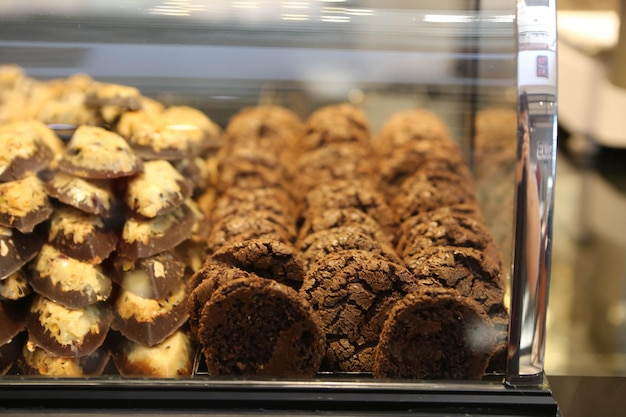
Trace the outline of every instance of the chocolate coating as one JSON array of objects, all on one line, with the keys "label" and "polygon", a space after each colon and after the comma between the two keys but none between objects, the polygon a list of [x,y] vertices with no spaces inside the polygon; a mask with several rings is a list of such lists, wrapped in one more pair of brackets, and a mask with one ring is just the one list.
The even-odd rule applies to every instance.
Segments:
[{"label": "chocolate coating", "polygon": [[118,331],[128,339],[143,346],[153,346],[162,342],[187,322],[186,306],[187,294],[185,282],[181,281],[167,296],[157,299],[149,299],[141,297],[122,289],[115,302],[113,310],[113,321],[110,328]]},{"label": "chocolate coating", "polygon": [[112,290],[112,282],[100,265],[94,265],[69,257],[50,245],[44,244],[37,257],[30,267],[31,273],[30,284],[34,291],[70,309],[82,308],[95,303],[108,300]]},{"label": "chocolate coating", "polygon": [[45,234],[43,228],[38,228],[32,233],[24,234],[15,229],[0,226],[0,280],[4,280],[21,269],[24,265],[36,256],[45,239]]},{"label": "chocolate coating", "polygon": [[119,255],[132,259],[149,257],[164,251],[170,250],[185,240],[191,237],[196,220],[194,213],[188,206],[184,204],[176,209],[175,209],[153,219],[144,220],[136,219],[127,219],[125,223],[117,248]]},{"label": "chocolate coating", "polygon": [[174,289],[184,277],[185,269],[185,264],[173,254],[169,252],[163,252],[147,258],[134,259],[129,259],[118,255],[114,256],[109,264],[108,270],[113,280],[123,288],[141,297],[154,299],[164,297]]}]

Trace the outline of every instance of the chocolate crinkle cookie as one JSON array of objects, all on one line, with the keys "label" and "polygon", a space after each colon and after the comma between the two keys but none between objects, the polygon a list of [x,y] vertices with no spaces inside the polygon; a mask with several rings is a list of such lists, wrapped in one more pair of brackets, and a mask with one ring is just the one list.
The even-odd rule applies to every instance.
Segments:
[{"label": "chocolate crinkle cookie", "polygon": [[459,213],[453,213],[446,207],[409,218],[399,228],[399,239],[396,249],[399,255],[404,259],[411,259],[427,248],[435,246],[448,246],[467,247],[477,249],[486,254],[501,269],[502,263],[497,245],[487,226],[480,220],[472,216]]},{"label": "chocolate crinkle cookie", "polygon": [[214,292],[223,285],[231,281],[238,279],[249,279],[260,278],[255,273],[245,271],[234,266],[216,261],[209,257],[202,267],[193,274],[189,282],[190,294],[187,300],[187,310],[189,317],[188,321],[193,334],[198,335],[198,329],[201,313],[205,303],[209,301]]},{"label": "chocolate crinkle cookie", "polygon": [[329,254],[321,259],[306,275],[300,294],[308,301],[319,314],[325,326],[327,342],[323,370],[338,372],[371,372],[373,364],[373,355],[385,318],[394,304],[410,292],[417,290],[420,284],[406,268],[367,251],[357,250],[345,250]]},{"label": "chocolate crinkle cookie", "polygon": [[273,280],[258,278],[246,278],[234,280],[220,287],[203,307],[199,323],[198,333],[209,374],[213,376],[255,376],[309,378],[315,376],[319,369],[324,352],[325,340],[322,322],[306,300],[294,290]]},{"label": "chocolate crinkle cookie", "polygon": [[351,208],[360,210],[375,219],[382,229],[391,236],[395,227],[395,223],[392,212],[383,195],[376,188],[372,180],[337,180],[327,183],[322,183],[307,193],[304,198],[301,218],[305,219],[313,212],[331,209],[342,209]]},{"label": "chocolate crinkle cookie", "polygon": [[369,236],[374,240],[381,243],[389,243],[389,237],[374,218],[366,213],[356,208],[348,208],[342,209],[332,208],[327,210],[311,211],[300,226],[298,232],[298,240],[302,241],[312,234],[323,231],[341,227],[348,227],[357,228],[360,232]]},{"label": "chocolate crinkle cookie", "polygon": [[489,358],[495,346],[493,327],[482,307],[475,301],[470,298],[461,296],[457,291],[446,288],[429,288],[410,293],[394,305],[385,321],[374,356],[373,374],[375,378],[480,380],[486,371]]},{"label": "chocolate crinkle cookie", "polygon": [[320,260],[330,253],[346,250],[356,249],[366,251],[380,256],[392,262],[401,263],[400,259],[391,245],[374,240],[371,236],[362,232],[359,228],[350,226],[344,226],[321,231],[310,235],[299,243],[297,247],[301,252],[305,270],[311,268],[314,263]]},{"label": "chocolate crinkle cookie", "polygon": [[455,289],[463,296],[471,298],[478,302],[483,308],[485,312],[491,316],[497,316],[505,314],[504,297],[505,286],[500,267],[491,259],[479,250],[469,248],[445,246],[434,246],[426,249],[419,254],[407,260],[406,266],[414,275],[418,279],[435,280],[444,287]]},{"label": "chocolate crinkle cookie", "polygon": [[212,254],[213,260],[235,266],[241,269],[295,288],[300,288],[304,275],[303,262],[299,252],[291,245],[270,239],[252,239],[247,241],[235,242],[224,246]]}]

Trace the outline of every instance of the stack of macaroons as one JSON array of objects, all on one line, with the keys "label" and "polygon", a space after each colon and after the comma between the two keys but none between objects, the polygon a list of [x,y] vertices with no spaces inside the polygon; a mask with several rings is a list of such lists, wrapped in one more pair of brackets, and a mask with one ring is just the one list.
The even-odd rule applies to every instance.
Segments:
[{"label": "stack of macaroons", "polygon": [[295,158],[296,146],[302,127],[298,117],[286,109],[276,106],[261,106],[242,110],[232,118],[226,130],[223,146],[218,155],[218,194],[212,212],[210,233],[207,240],[208,258],[191,280],[192,291],[188,301],[191,327],[201,344],[209,375],[218,376],[313,377],[319,369],[324,347],[324,334],[320,320],[310,306],[297,292],[302,283],[304,272],[302,259],[294,245],[298,207],[293,194],[292,183],[294,171],[291,163]]},{"label": "stack of macaroons", "polygon": [[[206,236],[206,217],[194,201],[210,188],[214,178],[212,161],[221,136],[221,129],[200,111],[184,106],[167,107],[140,94],[137,88],[97,82],[81,74],[64,79],[40,81],[25,76],[19,67],[0,67],[0,138],[10,153],[2,161],[0,219],[2,243],[7,255],[0,258],[2,304],[33,291],[32,301],[16,310],[7,305],[6,312],[22,312],[21,318],[13,313],[9,316],[28,330],[27,343],[20,345],[19,369],[22,373],[61,376],[92,376],[102,373],[111,356],[120,374],[168,377],[191,374],[196,343],[184,326],[186,319],[187,278],[197,266]],[[19,327],[9,326],[0,342],[8,342]],[[13,100],[20,113],[8,107],[8,99]],[[2,353],[2,365],[9,355]]]},{"label": "stack of macaroons", "polygon": [[64,146],[53,132],[40,122],[34,121],[13,121],[0,125],[0,147],[4,150],[0,159],[0,324],[0,374],[8,372],[24,346],[25,330],[31,299],[32,290],[28,282],[28,265],[38,254],[45,240],[47,231],[47,222],[53,211],[53,206],[45,191],[44,184],[38,174],[56,163],[56,155]]}]

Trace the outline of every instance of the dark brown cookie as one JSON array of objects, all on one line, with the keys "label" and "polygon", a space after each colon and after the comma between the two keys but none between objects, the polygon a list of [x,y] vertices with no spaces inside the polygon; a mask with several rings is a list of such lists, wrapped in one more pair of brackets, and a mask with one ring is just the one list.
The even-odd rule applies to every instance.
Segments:
[{"label": "dark brown cookie", "polygon": [[183,177],[168,161],[162,160],[144,161],[144,171],[128,180],[124,197],[127,207],[135,214],[148,218],[154,218],[180,206],[191,196],[193,189],[191,182]]},{"label": "dark brown cookie", "polygon": [[115,133],[98,127],[81,126],[74,133],[59,161],[59,168],[67,173],[88,179],[106,179],[131,176],[144,170],[142,162],[123,138]]},{"label": "dark brown cookie", "polygon": [[308,151],[321,148],[334,143],[356,142],[358,143],[369,144],[370,138],[370,130],[366,115],[363,110],[349,103],[339,103],[325,106],[312,113],[307,120],[305,127],[306,131],[300,141],[300,145],[303,150]]},{"label": "dark brown cookie", "polygon": [[399,239],[396,248],[397,253],[405,260],[415,257],[426,248],[434,246],[452,246],[473,248],[481,251],[491,258],[496,265],[501,269],[502,263],[499,250],[489,230],[483,222],[472,216],[458,213],[452,213],[449,208],[443,208],[418,215],[410,218],[403,222],[399,229]]},{"label": "dark brown cookie", "polygon": [[273,151],[257,147],[255,143],[247,144],[245,143],[237,147],[231,148],[222,148],[216,153],[217,164],[217,168],[220,175],[219,182],[227,187],[238,173],[244,174],[252,172],[258,168],[262,168],[267,171],[276,173],[278,175],[285,175],[286,173],[283,163],[277,154]]},{"label": "dark brown cookie", "polygon": [[348,250],[333,253],[325,257],[308,272],[303,283],[300,293],[313,307],[319,314],[325,326],[327,341],[327,350],[324,362],[324,370],[350,372],[371,372],[374,349],[387,314],[394,304],[408,293],[417,289],[419,284],[409,271],[405,268],[366,251]]},{"label": "dark brown cookie", "polygon": [[109,329],[112,317],[109,306],[104,303],[93,304],[77,309],[69,309],[42,296],[36,296],[31,305],[26,324],[29,336],[29,343],[45,350],[52,356],[65,357],[81,357],[91,354],[103,344]]},{"label": "dark brown cookie", "polygon": [[185,264],[173,254],[166,251],[147,258],[133,259],[125,258],[116,254],[109,263],[108,267],[108,271],[114,282],[126,290],[141,297],[146,298],[156,299],[165,297],[183,280],[185,272]]},{"label": "dark brown cookie", "polygon": [[378,242],[383,243],[388,243],[389,237],[382,229],[376,220],[366,213],[356,208],[335,209],[324,210],[307,212],[308,216],[303,221],[298,233],[298,240],[302,241],[308,236],[314,233],[339,227],[347,226],[358,228],[360,232],[368,235]]},{"label": "dark brown cookie", "polygon": [[111,324],[111,328],[118,331],[128,339],[143,346],[153,346],[162,342],[187,322],[186,303],[188,295],[185,282],[181,280],[176,287],[164,297],[156,299],[144,298],[122,288],[114,304],[113,311],[113,320]]},{"label": "dark brown cookie", "polygon": [[382,154],[387,155],[395,149],[408,143],[426,141],[439,143],[452,141],[450,132],[444,121],[434,112],[423,108],[418,109],[410,109],[398,112],[389,117],[385,122],[376,141],[377,146]]},{"label": "dark brown cookie", "polygon": [[117,334],[112,337],[112,360],[121,376],[170,378],[192,375],[196,344],[188,330],[179,329],[170,336],[160,343],[153,346],[145,346],[134,342],[122,336]]},{"label": "dark brown cookie", "polygon": [[16,229],[0,226],[0,280],[4,280],[21,269],[24,265],[35,257],[40,249],[45,240],[46,233],[40,228],[31,233],[23,234]]},{"label": "dark brown cookie", "polygon": [[235,266],[246,271],[255,273],[261,277],[271,279],[294,288],[300,288],[304,275],[304,269],[303,262],[298,251],[292,246],[278,241],[269,239],[253,239],[248,241],[234,242],[221,248],[212,255],[213,260]]},{"label": "dark brown cookie", "polygon": [[390,208],[387,204],[383,195],[377,191],[372,182],[368,181],[354,180],[339,180],[326,183],[322,183],[312,190],[307,193],[304,199],[304,205],[302,214],[302,218],[307,218],[309,213],[323,211],[331,209],[345,209],[350,208],[357,209],[367,214],[376,220],[383,230],[391,236],[395,227],[395,222]]},{"label": "dark brown cookie", "polygon": [[37,225],[47,220],[53,211],[53,207],[49,200],[42,181],[35,175],[30,175],[18,180],[4,183],[0,183],[0,225],[9,228],[14,228],[23,233],[31,233]]},{"label": "dark brown cookie", "polygon": [[103,372],[110,360],[110,350],[105,346],[101,346],[91,353],[80,357],[62,357],[56,356],[41,348],[37,347],[29,349],[27,345],[24,345],[21,356],[18,360],[18,365],[21,372],[26,375],[32,375],[56,377],[94,377],[102,375]]},{"label": "dark brown cookie", "polygon": [[116,208],[116,203],[111,182],[107,180],[88,180],[60,171],[55,171],[45,183],[45,188],[48,195],[55,198],[65,204],[76,208],[87,213],[108,217],[112,216]]},{"label": "dark brown cookie", "polygon": [[420,254],[408,259],[406,263],[407,267],[418,280],[431,279],[440,283],[443,287],[455,289],[463,296],[476,300],[490,316],[502,315],[505,311],[504,302],[504,295],[505,287],[500,267],[493,262],[493,260],[480,251],[470,248],[443,246],[434,246],[423,250]]},{"label": "dark brown cookie", "polygon": [[284,225],[284,221],[279,218],[273,213],[265,211],[253,211],[245,215],[234,215],[228,216],[220,220],[213,224],[207,240],[207,252],[212,253],[220,249],[219,248],[232,242],[263,238],[275,240],[288,244],[292,244],[295,238],[293,232],[293,227],[288,227]]},{"label": "dark brown cookie", "polygon": [[448,206],[463,204],[469,204],[478,205],[473,187],[467,183],[464,178],[452,173],[440,173],[435,176],[424,178],[420,176],[412,176],[404,182],[399,193],[393,199],[389,205],[393,207],[396,217],[396,221],[400,224],[409,218],[418,214]]},{"label": "dark brown cookie", "polygon": [[34,291],[70,309],[82,308],[95,303],[108,300],[112,290],[112,281],[105,273],[100,265],[95,265],[72,258],[59,251],[51,245],[44,243],[38,255],[30,266],[31,271],[30,284]]},{"label": "dark brown cookie", "polygon": [[62,206],[56,208],[51,218],[48,239],[48,243],[67,256],[86,263],[99,264],[111,254],[117,245],[117,233],[99,216],[84,212],[69,206]]},{"label": "dark brown cookie", "polygon": [[225,149],[229,150],[242,145],[255,145],[260,149],[291,153],[297,144],[297,139],[302,135],[303,127],[301,119],[290,110],[280,106],[270,105],[261,105],[252,107],[246,107],[237,112],[229,121],[224,142]]},{"label": "dark brown cookie", "polygon": [[205,304],[219,287],[231,281],[244,278],[248,279],[258,277],[256,274],[245,271],[237,267],[222,263],[216,262],[209,258],[202,267],[193,274],[190,280],[189,285],[191,291],[187,301],[187,310],[189,317],[189,324],[191,329],[194,334],[198,334],[198,327],[201,313]]},{"label": "dark brown cookie", "polygon": [[391,245],[384,242],[380,242],[376,241],[369,235],[362,233],[359,228],[350,226],[343,226],[314,233],[298,243],[297,248],[301,251],[304,264],[305,271],[308,271],[316,262],[322,260],[327,254],[345,250],[360,250],[369,252],[375,255],[378,255],[394,263],[401,263],[400,259]]},{"label": "dark brown cookie", "polygon": [[427,168],[432,171],[450,171],[466,177],[471,178],[471,173],[458,146],[453,142],[436,143],[428,141],[420,141],[408,143],[392,150],[386,158],[382,158],[379,169],[382,186],[387,195],[394,195],[405,180],[413,175],[419,170]]},{"label": "dark brown cookie", "polygon": [[474,380],[480,380],[484,375],[490,354],[494,347],[493,327],[481,306],[471,299],[460,296],[455,290],[440,288],[430,288],[411,293],[394,305],[385,322],[376,351],[373,372],[375,378]]},{"label": "dark brown cookie", "polygon": [[327,145],[301,155],[297,162],[296,172],[298,173],[296,184],[301,194],[313,188],[320,183],[326,183],[335,180],[360,179],[371,178],[375,173],[374,157],[370,149],[363,144],[350,142],[348,143],[338,143]]},{"label": "dark brown cookie", "polygon": [[228,190],[217,199],[212,209],[211,216],[213,223],[232,215],[244,216],[254,212],[269,212],[274,214],[277,218],[276,222],[287,227],[295,226],[297,208],[292,198],[288,192],[282,188],[268,187],[269,188],[253,189],[249,190],[234,188]]},{"label": "dark brown cookie", "polygon": [[231,375],[238,376],[291,377],[293,378],[313,377],[319,369],[324,352],[325,343],[323,326],[319,318],[308,303],[294,290],[273,280],[244,278],[232,281],[220,287],[203,307],[198,333],[209,374],[213,376]]}]

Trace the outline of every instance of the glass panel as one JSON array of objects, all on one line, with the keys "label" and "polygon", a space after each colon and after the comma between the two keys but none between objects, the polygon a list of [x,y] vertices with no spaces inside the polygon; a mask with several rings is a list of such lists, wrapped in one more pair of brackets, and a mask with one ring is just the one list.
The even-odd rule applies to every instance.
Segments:
[{"label": "glass panel", "polygon": [[[0,4],[0,64],[18,63],[25,76],[15,83],[10,70],[2,82],[27,92],[24,102],[69,96],[58,92],[70,78],[87,122],[61,121],[58,113],[25,107],[23,112],[8,111],[8,97],[17,97],[3,91],[0,116],[4,122],[27,115],[45,122],[67,141],[77,125],[88,124],[125,137],[144,164],[159,152],[136,143],[126,129],[138,128],[125,117],[155,111],[157,116],[141,119],[167,130],[162,136],[193,132],[228,132],[234,116],[246,107],[283,106],[304,124],[322,107],[344,102],[356,108],[352,122],[366,125],[374,160],[363,170],[365,156],[342,170],[326,162],[332,175],[366,171],[381,185],[377,191],[391,210],[398,210],[419,192],[404,185],[409,175],[442,176],[417,170],[419,163],[406,156],[421,157],[422,145],[403,143],[438,134],[439,157],[436,164],[454,165],[455,151],[460,155],[455,168],[471,173],[472,200],[477,199],[481,215],[472,220],[489,231],[488,248],[476,255],[473,241],[429,242],[429,246],[456,248],[454,266],[471,278],[460,284],[444,276],[450,272],[424,274],[416,286],[423,292],[431,286],[444,288],[441,293],[460,295],[459,306],[487,323],[485,328],[468,321],[462,332],[450,332],[446,337],[463,333],[469,356],[488,345],[499,353],[499,362],[477,374],[419,373],[411,377],[427,379],[484,378],[500,381],[505,373],[508,307],[521,324],[510,328],[508,375],[536,374],[542,370],[540,337],[528,338],[522,328],[543,326],[541,285],[535,289],[535,272],[521,272],[521,253],[513,239],[516,183],[516,139],[518,90],[528,104],[531,163],[536,179],[542,248],[539,257],[545,266],[549,260],[549,249],[555,116],[554,83],[554,35],[549,24],[536,25],[534,12],[530,29],[516,31],[531,9],[554,14],[553,6],[529,5],[517,9],[511,0],[405,2],[401,1],[195,1],[191,0],[54,2],[40,1]],[[382,320],[397,300],[418,291],[410,285],[392,296],[380,289],[370,301],[352,299],[342,304],[346,314],[364,303],[386,308],[385,314],[372,313],[354,328],[376,322],[368,336],[326,332],[325,365],[319,369],[321,376],[372,376],[372,365],[349,367],[353,350],[372,360],[383,325]],[[230,161],[222,160],[232,134],[188,151],[202,160],[204,188],[194,190],[195,202],[211,213],[225,190],[218,185]],[[389,238],[395,263],[417,276],[416,253],[400,253],[400,224],[409,220],[394,212]],[[452,357],[437,351],[448,347],[443,338],[434,340],[432,352],[418,354],[412,351],[400,361],[404,364],[434,362],[434,368],[446,369]],[[111,301],[120,299],[116,292],[127,291],[149,301],[157,297],[157,291],[133,273],[127,286],[114,281]],[[140,266],[134,260],[109,258],[104,272],[141,269],[154,276],[168,262],[151,259]],[[387,123],[410,110],[429,111],[404,121],[412,134],[394,133],[395,142],[381,143]],[[185,246],[186,280],[202,266],[205,247]],[[112,346],[132,348],[132,334],[117,327],[111,334]],[[534,346],[531,371],[515,353],[518,346]],[[151,258],[137,246],[115,246],[129,258]],[[501,264],[503,268],[481,265],[483,272],[470,271],[471,256]],[[113,101],[105,101],[95,93],[110,82],[118,89]],[[298,208],[304,206],[303,184],[286,194]],[[165,159],[190,176],[175,149],[168,149]],[[211,373],[198,349],[193,371],[204,376]],[[272,151],[281,157],[277,165],[296,160],[287,147]],[[162,107],[182,107],[190,106],[173,121]],[[309,166],[295,165],[286,170],[292,177],[304,176]],[[329,354],[346,356],[343,367],[330,366]],[[303,227],[306,219],[300,211],[287,231]],[[111,222],[118,228],[130,221],[125,211]],[[151,333],[144,348],[162,341],[162,335]],[[476,361],[486,366],[495,356],[491,350]],[[267,279],[275,277],[260,268],[246,271]],[[350,160],[366,151],[353,149],[341,157]],[[327,172],[311,177],[307,186],[316,186]],[[528,213],[522,210],[516,217],[526,228]],[[182,229],[185,219],[167,211]],[[130,215],[132,221],[151,216],[143,212]],[[288,281],[287,285],[302,296],[300,285]],[[520,278],[512,287],[511,264]],[[305,244],[293,235],[286,239],[293,245]],[[455,356],[461,368],[471,362]],[[115,375],[118,370],[111,365],[103,371]],[[309,125],[299,125],[301,131],[316,131]],[[41,309],[55,308],[38,299]],[[54,195],[55,214],[62,205]],[[87,83],[88,91],[79,91],[81,82]],[[130,189],[124,179],[119,192]],[[533,240],[520,232],[517,240]],[[256,133],[273,131],[264,125]],[[465,193],[455,188],[448,196]],[[527,75],[527,65],[532,65],[532,77]],[[376,292],[368,282],[365,292]],[[350,294],[360,294],[355,283]],[[513,294],[510,307],[505,292]],[[42,341],[31,340],[31,350]],[[181,294],[167,293],[175,301]],[[211,120],[197,116],[197,109]],[[66,167],[67,174],[81,174]],[[341,330],[350,334],[352,324]],[[359,135],[350,133],[347,143]],[[332,140],[321,134],[319,141]],[[410,218],[421,214],[410,210]],[[16,100],[9,109],[18,109]]]},{"label": "glass panel", "polygon": [[557,113],[556,100],[556,7],[554,1],[541,3],[525,1],[518,1],[519,51],[518,55],[519,121],[515,256],[512,299],[509,356],[507,379],[510,384],[541,383],[544,369],[545,328],[549,282],[556,150]]}]

